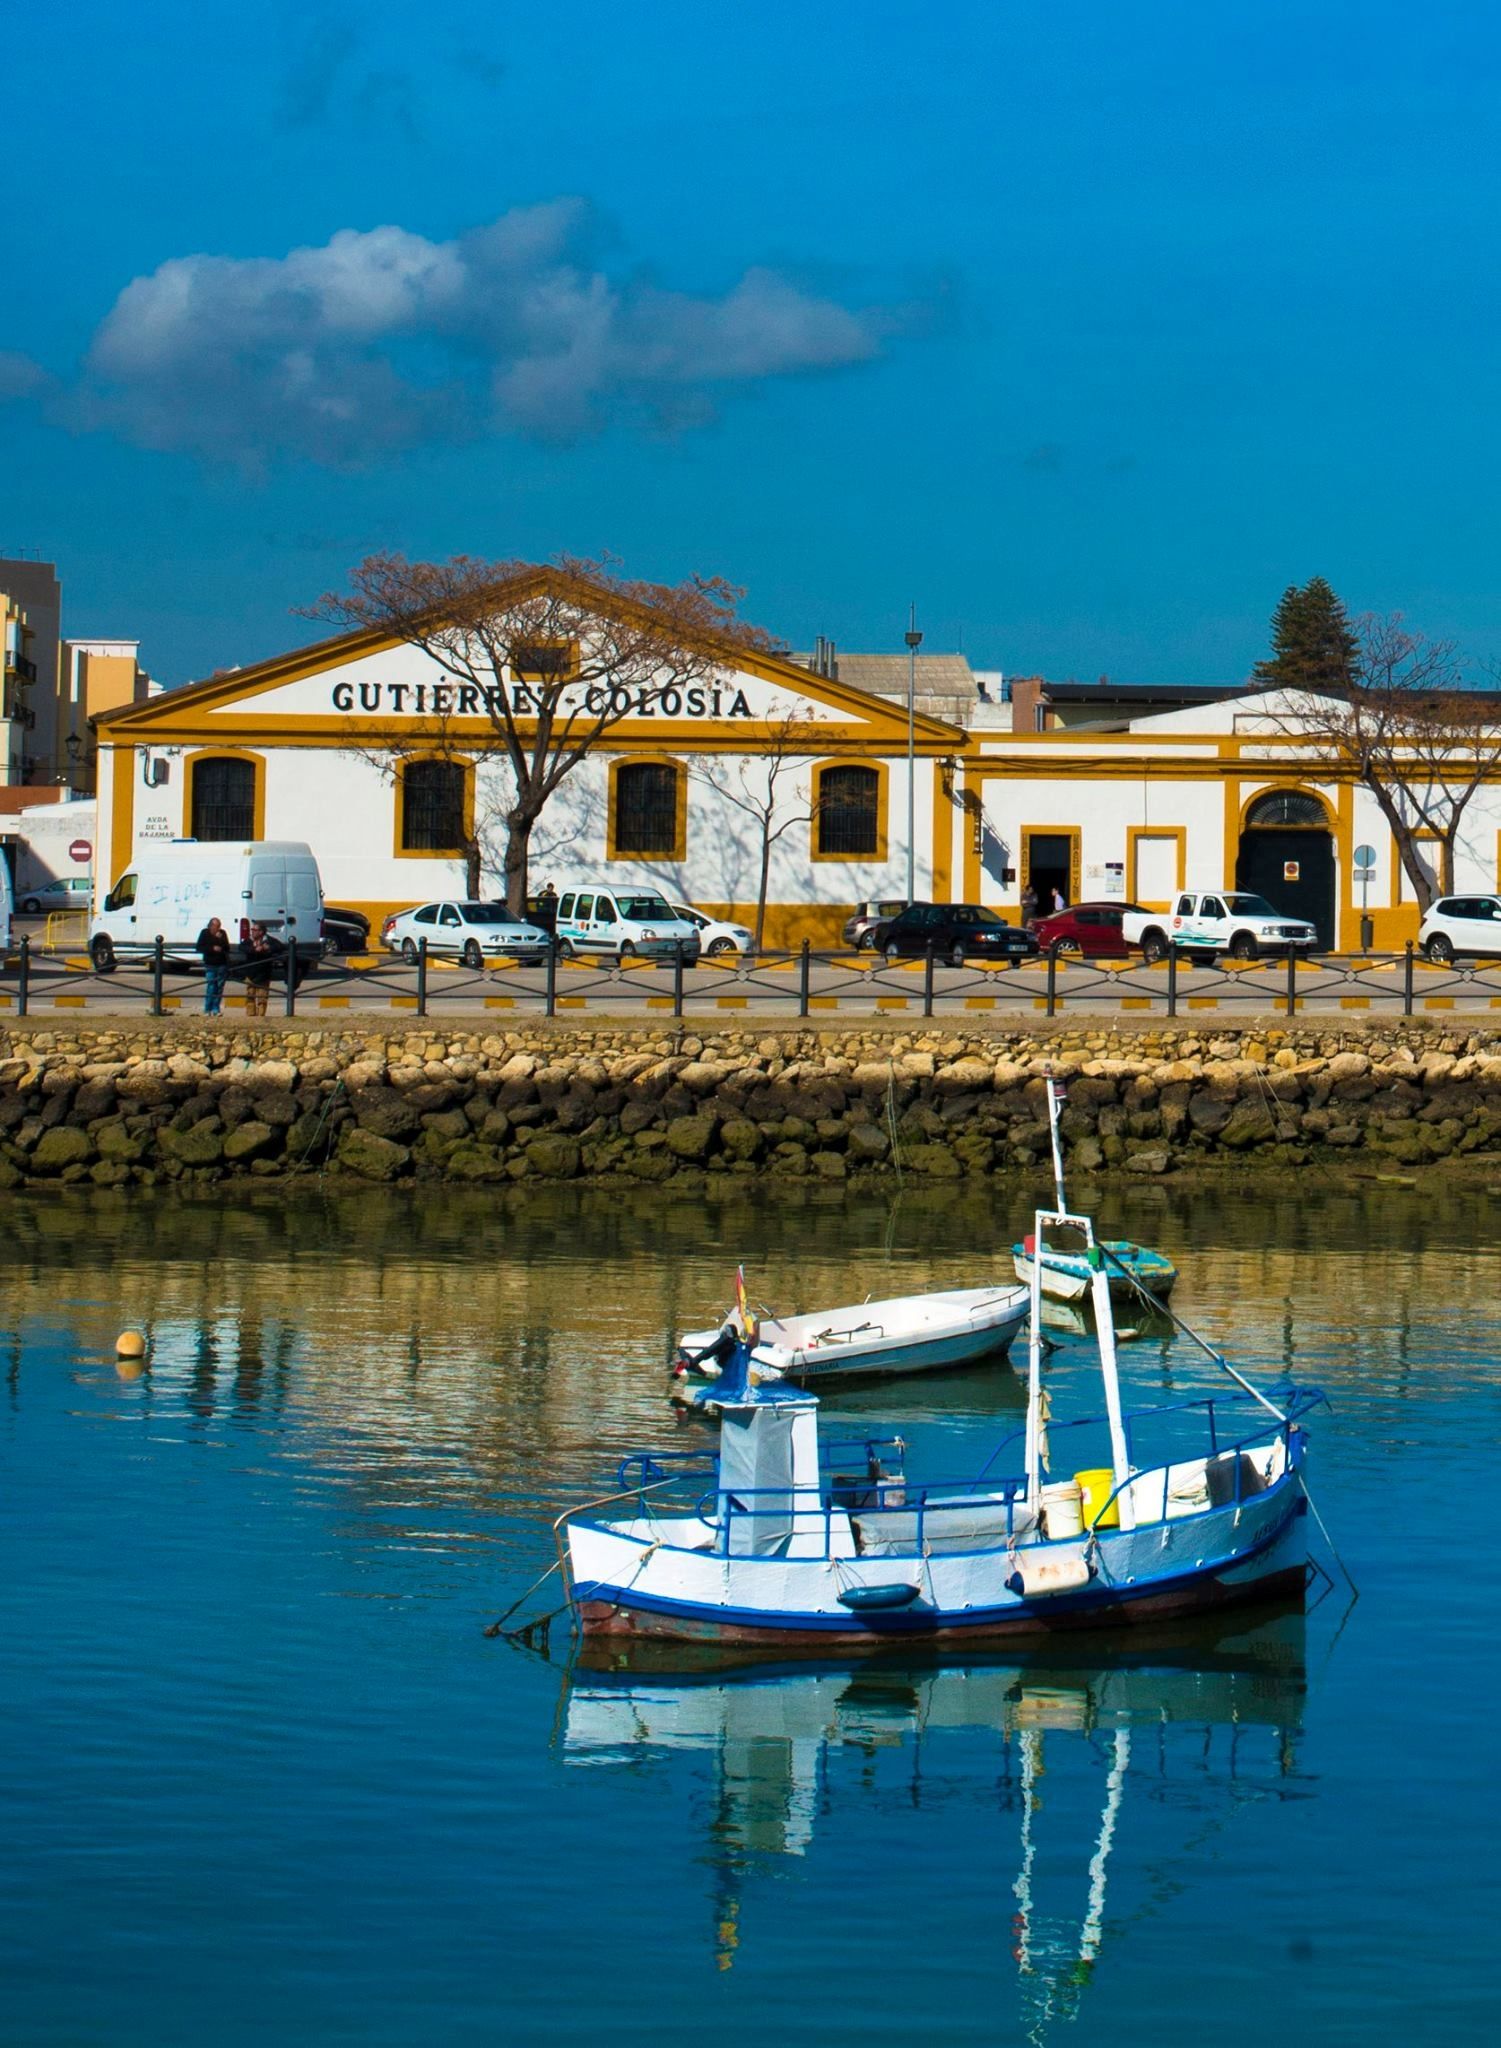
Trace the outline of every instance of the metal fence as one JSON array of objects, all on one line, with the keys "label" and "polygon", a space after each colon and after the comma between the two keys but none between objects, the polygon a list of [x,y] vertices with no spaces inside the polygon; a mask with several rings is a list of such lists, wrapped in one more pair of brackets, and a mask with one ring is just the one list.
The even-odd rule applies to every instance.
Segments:
[{"label": "metal fence", "polygon": [[[302,964],[290,977],[280,960],[266,1008],[276,1016],[362,1008],[430,1015],[502,1011],[558,1017],[581,1011],[641,1010],[679,1018],[738,1011],[810,1019],[828,1013],[948,1015],[984,1011],[1079,1012],[1141,1011],[1173,1018],[1203,1009],[1292,1016],[1307,1008],[1369,1010],[1410,1017],[1420,1010],[1501,1008],[1501,958],[1439,964],[1422,959],[1409,944],[1402,952],[1190,966],[1172,951],[1164,962],[1083,958],[1058,947],[1025,962],[955,966],[935,956],[893,963],[871,952],[800,950],[701,960],[564,960],[554,955],[537,970],[506,963],[475,969],[430,954],[424,941],[414,964],[369,954]],[[138,1010],[156,1017],[198,1003],[203,969],[172,954],[161,942],[140,964],[100,977],[86,956],[36,946],[26,934],[0,966],[0,1007],[23,1016],[40,1009]],[[231,970],[226,1008],[246,1007],[242,970]]]}]

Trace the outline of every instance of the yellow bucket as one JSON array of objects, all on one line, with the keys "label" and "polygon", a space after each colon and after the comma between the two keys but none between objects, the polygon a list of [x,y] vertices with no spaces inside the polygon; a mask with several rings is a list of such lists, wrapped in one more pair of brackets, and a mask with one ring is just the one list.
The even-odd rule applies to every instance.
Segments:
[{"label": "yellow bucket", "polygon": [[[1115,1476],[1112,1468],[1096,1468],[1076,1472],[1074,1478],[1082,1497],[1083,1519],[1085,1527],[1119,1527],[1118,1502],[1109,1500],[1115,1488]],[[1108,1500],[1111,1505],[1103,1507]]]}]

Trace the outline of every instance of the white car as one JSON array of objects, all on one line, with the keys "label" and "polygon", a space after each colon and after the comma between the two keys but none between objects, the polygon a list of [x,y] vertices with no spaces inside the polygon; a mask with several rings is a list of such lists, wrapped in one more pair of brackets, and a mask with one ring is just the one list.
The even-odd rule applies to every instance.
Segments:
[{"label": "white car", "polygon": [[702,954],[711,958],[722,957],[732,953],[748,954],[754,950],[753,934],[743,926],[711,917],[689,905],[673,902],[670,906],[675,916],[691,924],[699,931]]},{"label": "white car", "polygon": [[428,955],[457,956],[466,966],[477,969],[497,957],[515,958],[532,965],[545,960],[553,944],[548,933],[514,916],[504,904],[457,900],[435,902],[387,917],[382,928],[382,943],[389,951],[399,954],[407,964],[416,964],[422,939],[426,938]]},{"label": "white car", "polygon": [[1282,917],[1262,896],[1239,890],[1188,891],[1177,896],[1171,913],[1130,912],[1122,918],[1122,933],[1128,944],[1139,945],[1148,963],[1164,959],[1170,945],[1192,955],[1214,956],[1225,951],[1236,960],[1253,961],[1265,953],[1311,953],[1317,944],[1316,928],[1309,922]]},{"label": "white car", "polygon": [[1460,954],[1501,957],[1501,899],[1495,895],[1445,896],[1434,903],[1423,917],[1419,933],[1419,944],[1426,956],[1435,963],[1447,963]]},{"label": "white car", "polygon": [[93,882],[89,876],[67,876],[56,878],[19,892],[16,898],[16,910],[22,915],[34,915],[44,912],[73,910],[88,913],[92,906]]}]

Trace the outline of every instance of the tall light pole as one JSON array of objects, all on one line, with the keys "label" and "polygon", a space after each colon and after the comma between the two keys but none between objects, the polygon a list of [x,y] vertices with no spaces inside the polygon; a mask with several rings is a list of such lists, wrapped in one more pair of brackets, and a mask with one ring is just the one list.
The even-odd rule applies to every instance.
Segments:
[{"label": "tall light pole", "polygon": [[905,635],[909,665],[908,711],[907,842],[907,863],[906,892],[909,903],[915,899],[915,669],[917,651],[924,635],[915,627],[915,600],[910,607],[908,630]]}]

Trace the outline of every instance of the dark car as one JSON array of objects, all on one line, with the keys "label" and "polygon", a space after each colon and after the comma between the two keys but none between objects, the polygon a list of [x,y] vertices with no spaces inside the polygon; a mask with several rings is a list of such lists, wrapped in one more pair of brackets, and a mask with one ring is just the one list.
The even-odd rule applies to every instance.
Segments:
[{"label": "dark car", "polygon": [[528,923],[551,934],[555,934],[558,900],[557,892],[545,890],[541,893],[527,896],[525,917]]},{"label": "dark car", "polygon": [[994,910],[981,905],[914,903],[896,917],[878,928],[875,943],[888,960],[932,954],[959,966],[968,958],[1011,960],[1035,956],[1039,950],[1036,938],[1027,929],[1006,923]]},{"label": "dark car", "polygon": [[1128,914],[1147,915],[1139,906],[1118,902],[1078,904],[1033,920],[1030,927],[1043,951],[1056,942],[1062,952],[1076,953],[1089,957],[1125,957],[1134,950],[1123,934],[1123,919]]},{"label": "dark car", "polygon": [[370,920],[360,912],[325,905],[323,911],[322,952],[325,957],[340,954],[359,954],[367,951]]}]

